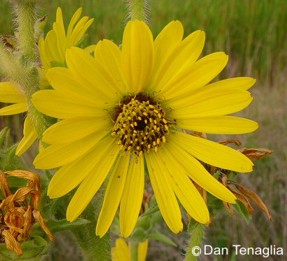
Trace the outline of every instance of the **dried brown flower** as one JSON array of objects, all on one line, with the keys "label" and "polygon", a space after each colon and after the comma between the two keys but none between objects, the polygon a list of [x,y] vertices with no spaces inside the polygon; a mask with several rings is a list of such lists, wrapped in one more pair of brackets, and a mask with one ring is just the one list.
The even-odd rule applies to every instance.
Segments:
[{"label": "dried brown flower", "polygon": [[[5,242],[7,248],[15,252],[19,257],[23,253],[20,243],[28,239],[30,235],[32,226],[35,222],[39,223],[41,227],[48,236],[50,240],[53,240],[53,236],[40,213],[39,208],[41,193],[41,186],[39,177],[37,174],[23,170],[16,170],[4,172],[0,171],[0,188],[5,199],[0,200],[0,242]],[[17,189],[13,194],[10,188],[7,175],[25,179],[28,180],[27,185]]]}]

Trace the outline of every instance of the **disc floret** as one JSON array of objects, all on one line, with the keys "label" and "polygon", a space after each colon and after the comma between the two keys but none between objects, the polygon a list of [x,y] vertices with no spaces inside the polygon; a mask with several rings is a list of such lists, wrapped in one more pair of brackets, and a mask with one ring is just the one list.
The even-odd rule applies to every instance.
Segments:
[{"label": "disc floret", "polygon": [[139,93],[138,95],[132,96],[126,96],[115,109],[114,124],[112,135],[120,137],[118,143],[124,151],[130,151],[134,153],[138,156],[142,155],[142,153],[152,150],[157,151],[161,144],[166,142],[171,122],[166,117],[165,112],[161,106],[161,105],[145,94]]}]

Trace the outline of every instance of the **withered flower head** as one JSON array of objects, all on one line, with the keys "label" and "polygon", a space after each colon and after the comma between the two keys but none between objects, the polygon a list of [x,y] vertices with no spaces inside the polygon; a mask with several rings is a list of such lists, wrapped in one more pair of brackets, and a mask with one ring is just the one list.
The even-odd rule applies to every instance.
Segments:
[{"label": "withered flower head", "polygon": [[[0,171],[0,188],[5,199],[0,199],[0,243],[5,243],[7,248],[15,252],[18,256],[22,255],[21,242],[27,240],[30,235],[32,226],[35,222],[39,223],[41,227],[48,236],[50,240],[53,240],[53,236],[46,224],[39,210],[39,206],[41,194],[41,188],[39,176],[31,172],[23,170],[16,170],[4,172]],[[7,175],[25,179],[28,180],[27,185],[18,189],[13,193],[9,186]]]}]

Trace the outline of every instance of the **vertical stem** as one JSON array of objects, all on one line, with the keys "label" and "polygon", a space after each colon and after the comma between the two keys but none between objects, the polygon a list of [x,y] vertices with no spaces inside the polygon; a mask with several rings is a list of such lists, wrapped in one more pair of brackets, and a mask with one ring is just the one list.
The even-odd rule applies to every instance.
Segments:
[{"label": "vertical stem", "polygon": [[205,225],[198,223],[192,228],[191,233],[191,237],[186,254],[185,259],[185,261],[196,261],[197,259],[198,254],[200,254],[200,249],[202,245],[203,236],[204,236]]},{"label": "vertical stem", "polygon": [[39,137],[40,137],[49,124],[46,117],[35,109],[31,101],[32,96],[39,88],[39,77],[37,69],[37,52],[34,34],[35,12],[35,6],[36,0],[13,0],[11,2],[16,13],[17,31],[17,47],[22,55],[21,57],[15,55],[6,49],[2,42],[0,42],[0,60],[2,67],[2,71],[5,77],[10,81],[16,84],[17,87],[25,94],[28,108],[28,113],[30,114],[31,118]]},{"label": "vertical stem", "polygon": [[36,0],[17,0],[19,1],[14,1],[15,5],[14,3],[16,14],[16,18],[18,29],[17,27],[18,41],[19,49],[21,50],[25,58],[31,60],[29,61],[35,62],[37,57],[36,50],[36,45],[34,33],[35,15],[35,6]]},{"label": "vertical stem", "polygon": [[138,261],[138,244],[134,242],[129,243],[131,244],[131,261]]},{"label": "vertical stem", "polygon": [[128,7],[128,11],[130,20],[136,20],[134,19],[141,20],[147,22],[148,19],[147,14],[147,13],[149,9],[149,0],[126,0],[126,2]]}]

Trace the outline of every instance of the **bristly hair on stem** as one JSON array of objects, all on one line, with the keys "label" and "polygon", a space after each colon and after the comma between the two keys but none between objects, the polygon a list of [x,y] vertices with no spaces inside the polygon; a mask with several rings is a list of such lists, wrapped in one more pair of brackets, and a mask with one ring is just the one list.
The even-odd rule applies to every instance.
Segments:
[{"label": "bristly hair on stem", "polygon": [[147,24],[149,20],[150,8],[150,0],[124,0],[126,4],[127,8],[127,12],[128,16],[127,15],[127,20],[140,20],[146,22]]}]

